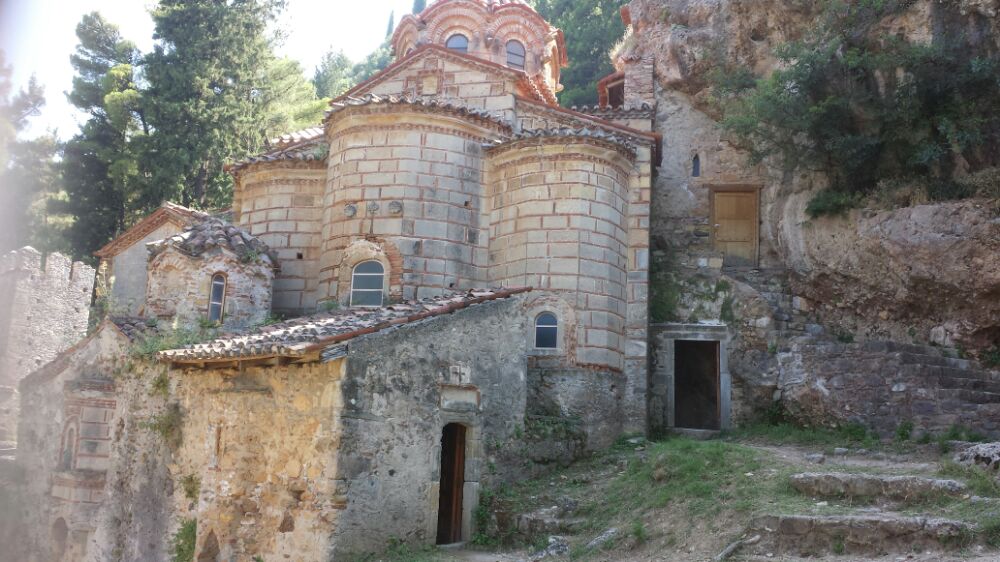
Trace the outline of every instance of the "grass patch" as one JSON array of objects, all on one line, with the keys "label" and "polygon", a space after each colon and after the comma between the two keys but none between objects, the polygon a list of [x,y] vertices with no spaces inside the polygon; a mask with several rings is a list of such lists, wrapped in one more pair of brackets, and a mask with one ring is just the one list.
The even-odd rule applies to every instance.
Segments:
[{"label": "grass patch", "polygon": [[165,331],[149,332],[137,340],[130,349],[130,354],[135,357],[153,360],[158,352],[182,348],[187,346],[206,342],[216,338],[219,332],[217,326],[213,325],[202,325],[197,329],[180,329]]},{"label": "grass patch", "polygon": [[155,396],[159,396],[165,399],[169,397],[170,381],[166,372],[161,372],[152,380],[150,387],[150,395]]},{"label": "grass patch", "polygon": [[965,481],[972,493],[979,496],[986,497],[1000,498],[1000,482],[995,478],[993,474],[982,468],[962,465],[946,459],[942,461],[939,471],[940,476],[957,479]]},{"label": "grass patch", "polygon": [[769,421],[763,421],[725,432],[725,437],[732,440],[760,441],[781,445],[797,445],[821,447],[859,447],[869,449],[874,449],[882,446],[879,437],[860,424],[847,424],[837,428],[807,428],[784,421],[773,423]]},{"label": "grass patch", "polygon": [[197,533],[197,519],[188,519],[183,521],[180,527],[171,540],[171,549],[173,553],[172,562],[193,562],[195,553]]},{"label": "grass patch", "polygon": [[430,546],[414,546],[408,545],[397,540],[391,540],[385,551],[381,553],[363,554],[348,557],[349,562],[439,562],[446,560],[437,547]]}]

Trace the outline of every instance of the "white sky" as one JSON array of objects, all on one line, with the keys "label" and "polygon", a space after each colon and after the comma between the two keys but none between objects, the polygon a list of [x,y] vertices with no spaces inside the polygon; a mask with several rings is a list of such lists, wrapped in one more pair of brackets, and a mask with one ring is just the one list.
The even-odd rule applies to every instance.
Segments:
[{"label": "white sky", "polygon": [[[33,73],[45,88],[46,104],[40,116],[36,117],[26,135],[30,137],[51,129],[56,130],[60,138],[67,139],[77,132],[86,117],[67,103],[64,93],[72,87],[73,70],[68,60],[76,45],[75,28],[85,13],[98,10],[107,19],[119,26],[124,37],[135,42],[144,53],[152,47],[153,24],[148,12],[157,0],[0,0],[0,48],[5,52],[7,64],[13,67],[15,88],[23,87]],[[340,0],[286,0],[286,8],[279,25],[287,37],[277,53],[299,60],[309,78],[322,56],[329,48],[342,49],[353,60],[358,61],[383,42],[390,12],[395,11],[397,21],[412,9],[413,0],[365,0],[359,3]]]}]

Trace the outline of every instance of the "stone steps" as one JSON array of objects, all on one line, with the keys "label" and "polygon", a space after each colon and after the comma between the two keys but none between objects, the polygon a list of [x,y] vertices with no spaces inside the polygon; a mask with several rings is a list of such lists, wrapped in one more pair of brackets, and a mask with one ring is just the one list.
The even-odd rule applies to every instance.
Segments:
[{"label": "stone steps", "polygon": [[751,554],[785,553],[800,556],[815,556],[823,559],[831,555],[881,555],[891,553],[911,553],[917,551],[932,551],[955,550],[965,547],[973,541],[974,529],[966,523],[951,520],[919,517],[911,517],[888,513],[876,515],[846,515],[824,516],[798,515],[771,515],[756,517],[750,523],[748,535],[761,535],[762,540],[748,549]]},{"label": "stone steps", "polygon": [[907,476],[849,473],[801,473],[790,476],[791,486],[801,494],[813,497],[861,498],[874,500],[907,501],[938,498],[943,496],[956,497],[967,493],[967,485],[954,480],[938,479],[915,476]]}]

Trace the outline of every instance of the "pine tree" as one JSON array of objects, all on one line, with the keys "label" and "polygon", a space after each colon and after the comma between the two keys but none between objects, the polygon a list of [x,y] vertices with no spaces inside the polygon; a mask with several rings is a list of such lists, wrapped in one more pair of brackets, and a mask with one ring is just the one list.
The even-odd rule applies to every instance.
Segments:
[{"label": "pine tree", "polygon": [[316,87],[304,77],[303,70],[298,62],[287,58],[275,58],[268,65],[259,100],[260,109],[266,117],[261,123],[262,128],[261,135],[265,140],[276,137],[288,132],[315,125],[320,122],[327,107],[326,101],[317,98]]},{"label": "pine tree", "polygon": [[559,95],[562,106],[588,105],[597,103],[596,82],[614,71],[608,56],[610,49],[624,34],[624,25],[619,14],[626,0],[535,0],[535,7],[544,18],[564,31],[567,37],[567,52],[571,65],[562,72],[561,80],[566,89]]},{"label": "pine tree", "polygon": [[354,65],[342,51],[335,52],[331,50],[325,54],[321,62],[315,71],[312,81],[320,98],[334,98],[346,92],[354,83],[352,75]]},{"label": "pine tree", "polygon": [[227,205],[232,195],[232,180],[223,170],[225,163],[258,152],[265,144],[266,127],[260,125],[266,121],[265,104],[261,103],[269,64],[272,59],[267,27],[283,4],[280,0],[161,0],[153,13],[158,43],[145,62],[149,86],[145,95],[149,121],[154,130],[149,149],[153,188],[146,191],[144,205],[156,204],[165,199],[202,207]]},{"label": "pine tree", "polygon": [[420,14],[426,7],[426,0],[414,0],[412,12],[414,14]]},{"label": "pine tree", "polygon": [[390,17],[386,34],[386,38],[391,37],[395,28],[395,20],[394,11],[390,12]]},{"label": "pine tree", "polygon": [[140,149],[144,145],[149,128],[142,114],[142,97],[137,85],[135,65],[141,58],[133,43],[123,39],[118,29],[96,12],[84,15],[76,30],[79,43],[70,61],[77,73],[67,99],[79,109],[90,115],[78,134],[66,143],[62,165],[65,198],[52,203],[57,210],[72,215],[75,219],[67,232],[72,251],[77,257],[86,257],[125,229],[147,209],[138,208],[132,203],[140,199],[147,186],[140,172]]}]

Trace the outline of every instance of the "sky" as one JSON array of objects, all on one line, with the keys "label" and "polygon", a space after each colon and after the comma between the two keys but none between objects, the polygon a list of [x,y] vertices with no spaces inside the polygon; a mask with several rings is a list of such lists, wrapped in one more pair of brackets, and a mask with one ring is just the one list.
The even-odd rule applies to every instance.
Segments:
[{"label": "sky", "polygon": [[[46,104],[39,116],[34,118],[24,136],[33,137],[53,129],[64,141],[76,133],[86,117],[67,102],[64,94],[72,87],[73,70],[68,60],[76,45],[75,28],[85,13],[97,11],[120,28],[124,37],[134,42],[145,53],[152,48],[153,23],[148,12],[157,0],[0,0],[0,50],[4,50],[6,63],[12,67],[14,86],[20,90],[33,74],[45,88]],[[340,0],[286,0],[286,8],[277,25],[284,34],[283,43],[277,47],[277,54],[299,60],[309,77],[325,52],[331,48],[344,51],[352,60],[360,60],[383,42],[390,14],[395,11],[397,21],[412,9],[413,0],[365,0],[359,3]]]}]

